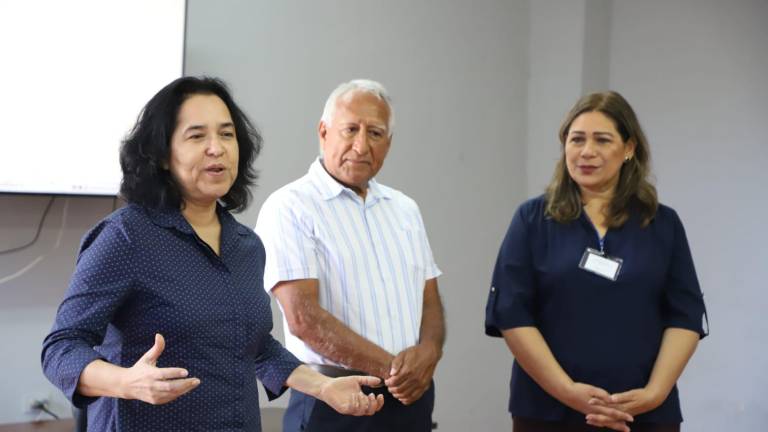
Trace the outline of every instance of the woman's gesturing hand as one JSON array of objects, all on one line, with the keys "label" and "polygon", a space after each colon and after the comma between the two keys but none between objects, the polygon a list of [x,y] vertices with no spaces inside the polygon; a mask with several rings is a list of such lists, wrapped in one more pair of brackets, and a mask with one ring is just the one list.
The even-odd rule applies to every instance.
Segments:
[{"label": "woman's gesturing hand", "polygon": [[121,389],[122,397],[126,399],[137,399],[155,405],[168,403],[196,388],[200,383],[199,378],[187,378],[188,370],[181,368],[160,368],[156,367],[157,362],[165,347],[165,342],[162,335],[156,333],[154,345],[131,367],[125,370],[121,378]]}]

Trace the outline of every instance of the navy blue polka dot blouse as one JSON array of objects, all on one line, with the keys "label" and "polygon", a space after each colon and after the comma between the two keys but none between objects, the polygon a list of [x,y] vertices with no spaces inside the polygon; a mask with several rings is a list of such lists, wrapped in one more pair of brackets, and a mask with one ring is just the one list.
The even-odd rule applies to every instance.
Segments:
[{"label": "navy blue polka dot blouse", "polygon": [[[42,355],[43,368],[48,379],[62,390],[77,407],[88,405],[89,431],[129,430],[134,431],[261,431],[256,377],[262,381],[270,398],[278,397],[285,389],[286,379],[300,363],[271,336],[272,320],[269,298],[262,286],[265,253],[261,241],[253,231],[240,224],[225,210],[217,208],[221,228],[220,256],[198,237],[179,211],[161,211],[130,205],[108,216],[84,236],[74,274],[51,331],[44,341]],[[85,366],[98,358],[119,366],[130,367],[153,345],[155,332],[164,334],[166,347],[158,362],[158,367],[184,367],[202,383],[189,393],[168,404],[154,405],[139,401],[110,398],[89,398],[75,393],[79,377]]]}]

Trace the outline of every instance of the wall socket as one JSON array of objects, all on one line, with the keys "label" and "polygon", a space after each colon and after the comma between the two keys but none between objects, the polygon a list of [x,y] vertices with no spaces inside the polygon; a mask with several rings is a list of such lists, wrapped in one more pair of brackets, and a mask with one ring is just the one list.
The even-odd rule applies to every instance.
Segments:
[{"label": "wall socket", "polygon": [[26,421],[31,421],[57,419],[67,415],[68,411],[66,409],[68,403],[61,397],[57,398],[57,394],[53,392],[39,392],[41,393],[30,392],[22,397],[21,402],[21,411]]},{"label": "wall socket", "polygon": [[28,395],[22,398],[22,412],[25,414],[30,414],[34,415],[38,414],[42,411],[39,407],[44,406],[50,409],[50,402],[51,400],[49,395],[43,395],[38,394],[34,395]]}]

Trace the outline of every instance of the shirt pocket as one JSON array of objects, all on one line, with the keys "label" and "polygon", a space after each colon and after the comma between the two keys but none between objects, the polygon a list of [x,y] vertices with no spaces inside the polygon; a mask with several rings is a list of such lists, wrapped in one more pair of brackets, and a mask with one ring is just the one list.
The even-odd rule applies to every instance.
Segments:
[{"label": "shirt pocket", "polygon": [[419,269],[426,270],[427,264],[427,259],[429,252],[424,240],[425,234],[421,228],[409,226],[400,228],[399,237],[400,246],[405,254],[408,265],[414,268],[414,270]]}]

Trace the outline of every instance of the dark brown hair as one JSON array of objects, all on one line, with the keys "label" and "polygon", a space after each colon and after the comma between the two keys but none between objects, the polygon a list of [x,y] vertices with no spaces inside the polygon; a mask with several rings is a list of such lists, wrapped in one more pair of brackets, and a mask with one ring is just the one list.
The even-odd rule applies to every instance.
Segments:
[{"label": "dark brown hair", "polygon": [[583,207],[579,187],[569,175],[566,164],[564,148],[571,124],[581,114],[589,112],[600,112],[612,120],[624,143],[632,140],[635,144],[634,156],[622,165],[614,195],[606,211],[606,223],[609,228],[621,227],[628,219],[631,212],[638,212],[642,219],[642,225],[646,226],[655,216],[658,206],[658,202],[656,190],[649,180],[650,170],[650,156],[648,142],[633,109],[621,95],[614,90],[586,95],[579,99],[563,121],[559,132],[559,136],[563,149],[552,179],[546,191],[546,213],[555,220],[562,223],[573,221],[579,217]]}]

